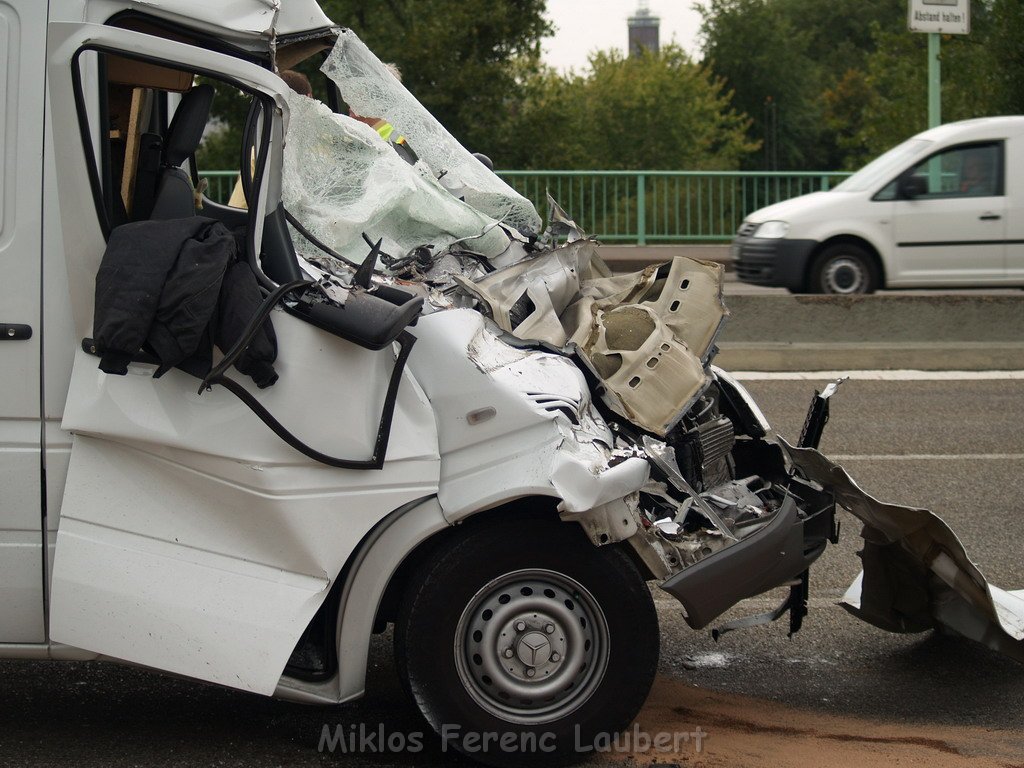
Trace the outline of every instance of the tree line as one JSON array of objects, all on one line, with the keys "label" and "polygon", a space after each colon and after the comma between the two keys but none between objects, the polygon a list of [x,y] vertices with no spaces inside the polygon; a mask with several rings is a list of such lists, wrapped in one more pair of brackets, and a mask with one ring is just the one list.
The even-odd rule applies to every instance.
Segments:
[{"label": "tree line", "polygon": [[[852,4],[829,0],[708,0],[702,5],[701,50],[697,58],[672,44],[634,58],[615,51],[595,51],[582,71],[559,72],[542,64],[540,42],[552,32],[540,0],[321,0],[329,17],[355,31],[380,58],[400,66],[406,86],[469,149],[490,154],[498,167],[529,169],[742,169],[827,170],[851,169],[927,126],[927,35],[907,31],[907,0],[860,0]],[[942,37],[942,106],[944,122],[987,115],[1024,113],[1024,4],[1019,0],[971,0],[971,35]],[[217,107],[222,130],[208,139],[200,167],[237,167],[237,158],[230,159],[243,118],[241,102],[227,101]],[[304,65],[314,74],[316,61]]]}]

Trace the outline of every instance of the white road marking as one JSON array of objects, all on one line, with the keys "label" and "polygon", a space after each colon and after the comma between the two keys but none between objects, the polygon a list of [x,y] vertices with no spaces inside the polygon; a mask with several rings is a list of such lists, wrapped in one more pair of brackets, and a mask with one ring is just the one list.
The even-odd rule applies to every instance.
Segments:
[{"label": "white road marking", "polygon": [[1024,460],[1024,453],[991,453],[983,454],[978,454],[828,454],[829,458],[835,461],[924,461],[935,460],[978,461],[1003,460],[1017,461]]},{"label": "white road marking", "polygon": [[1024,371],[954,371],[886,370],[851,370],[849,371],[800,371],[796,372],[778,371],[763,372],[757,371],[728,371],[731,375],[740,380],[755,381],[812,381],[833,380],[844,377],[854,380],[899,381],[971,381],[994,380],[1024,380]]}]

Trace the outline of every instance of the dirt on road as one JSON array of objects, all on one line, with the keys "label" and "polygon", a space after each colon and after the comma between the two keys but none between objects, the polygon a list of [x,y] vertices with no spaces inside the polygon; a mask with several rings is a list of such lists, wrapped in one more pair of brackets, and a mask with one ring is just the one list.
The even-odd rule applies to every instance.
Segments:
[{"label": "dirt on road", "polygon": [[[867,766],[923,766],[937,768],[1024,768],[1024,727],[1018,731],[992,730],[981,727],[952,727],[913,723],[887,722],[796,709],[772,702],[699,688],[662,676],[658,680],[634,728],[615,744],[596,744],[597,748],[625,765],[643,765],[745,768],[863,768]],[[653,741],[660,736],[665,747],[659,749]],[[618,751],[628,743],[633,749],[627,753]]]}]

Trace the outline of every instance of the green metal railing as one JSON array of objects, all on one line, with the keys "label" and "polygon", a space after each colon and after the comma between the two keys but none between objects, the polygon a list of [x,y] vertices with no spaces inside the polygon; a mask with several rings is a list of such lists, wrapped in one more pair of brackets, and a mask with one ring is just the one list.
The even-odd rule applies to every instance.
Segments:
[{"label": "green metal railing", "polygon": [[[605,242],[638,244],[729,241],[747,215],[762,207],[806,193],[827,189],[851,174],[839,172],[665,171],[499,171],[498,175],[531,201],[544,216],[547,212],[546,191],[550,193],[584,230]],[[233,171],[211,171],[200,174],[211,181],[208,196],[223,203],[230,195],[237,173]]]},{"label": "green metal railing", "polygon": [[828,189],[850,174],[835,172],[663,171],[503,171],[498,174],[546,214],[546,190],[550,193],[584,230],[606,242],[634,242],[639,245],[654,243],[727,241],[731,239],[746,216],[759,208],[806,193]]},{"label": "green metal railing", "polygon": [[208,183],[206,194],[210,199],[222,204],[226,204],[230,198],[233,191],[236,180],[239,175],[239,171],[219,170],[199,172],[200,179],[206,179]]}]

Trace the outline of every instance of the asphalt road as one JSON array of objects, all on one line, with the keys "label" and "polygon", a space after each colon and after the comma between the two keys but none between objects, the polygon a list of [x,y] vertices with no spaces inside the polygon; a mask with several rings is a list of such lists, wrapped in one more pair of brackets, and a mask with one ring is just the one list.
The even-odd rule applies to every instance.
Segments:
[{"label": "asphalt road", "polygon": [[[844,513],[843,541],[824,555],[811,572],[811,613],[802,632],[789,641],[783,623],[725,635],[716,645],[706,633],[689,631],[670,597],[655,594],[663,625],[661,676],[655,696],[680,695],[678,713],[691,713],[692,698],[726,695],[768,723],[774,735],[791,731],[792,707],[812,718],[859,717],[922,728],[971,727],[1020,746],[1020,759],[998,763],[1009,766],[1024,762],[1024,668],[968,641],[934,635],[895,636],[864,625],[835,605],[859,569],[857,525]],[[467,764],[426,739],[424,752],[413,755],[330,755],[316,750],[324,724],[385,729],[386,734],[420,731],[425,727],[400,690],[386,636],[375,643],[367,698],[346,706],[326,708],[295,705],[110,664],[0,662],[0,765],[151,766],[309,766],[322,764],[392,766]],[[837,395],[823,445],[825,452],[853,457],[843,462],[867,490],[882,498],[931,508],[941,513],[962,538],[972,556],[994,583],[1009,588],[1024,588],[1021,487],[1024,476],[1024,381],[849,382]],[[771,421],[784,435],[797,436],[813,382],[753,381],[748,384]],[[773,601],[761,598],[735,609],[732,616],[762,611]],[[910,763],[929,766],[926,746]],[[696,722],[715,737],[716,722]],[[705,764],[683,754],[678,764]]]}]

